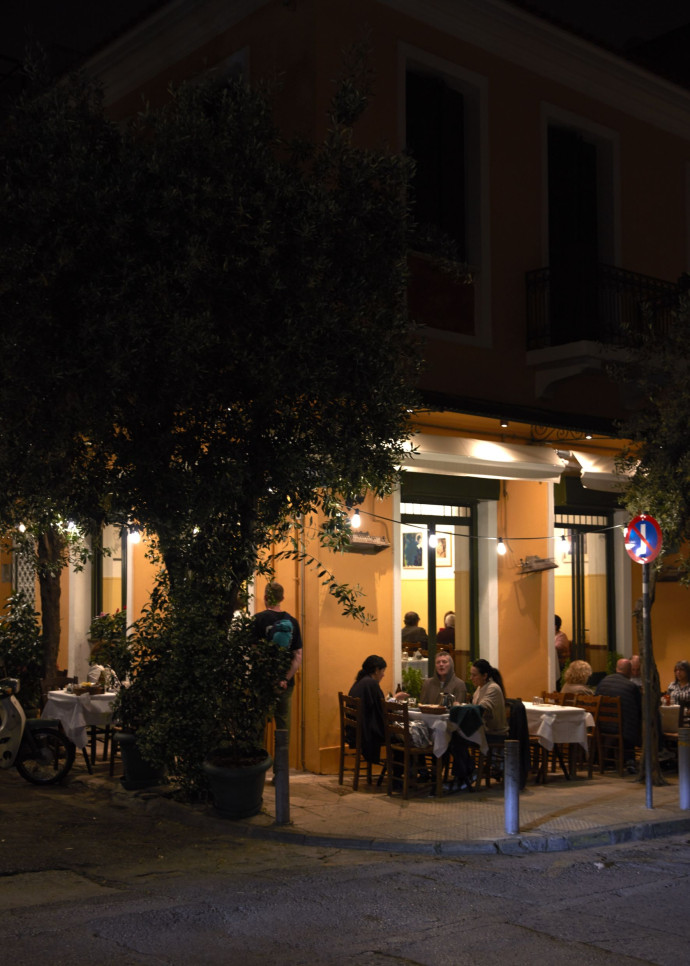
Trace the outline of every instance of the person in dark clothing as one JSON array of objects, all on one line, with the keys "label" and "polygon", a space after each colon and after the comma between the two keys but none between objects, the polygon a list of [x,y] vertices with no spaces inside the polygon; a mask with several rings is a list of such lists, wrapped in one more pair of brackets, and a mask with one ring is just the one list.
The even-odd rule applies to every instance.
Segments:
[{"label": "person in dark clothing", "polygon": [[419,614],[413,611],[408,611],[404,616],[404,626],[401,633],[403,647],[409,650],[414,650],[414,646],[426,649],[428,645],[428,635],[426,629],[419,624],[420,618]]},{"label": "person in dark clothing", "polygon": [[253,618],[254,630],[257,639],[265,638],[269,627],[282,619],[289,619],[293,628],[292,638],[290,643],[291,663],[284,678],[280,683],[281,690],[274,714],[275,728],[290,731],[292,698],[295,682],[295,674],[301,665],[303,645],[298,621],[283,608],[284,590],[281,584],[273,580],[266,587],[264,598],[265,610],[257,613]]},{"label": "person in dark clothing", "polygon": [[384,676],[387,665],[383,657],[371,655],[365,659],[354,683],[350,689],[349,695],[360,699],[362,738],[362,754],[366,761],[379,764],[381,747],[385,742],[385,729],[383,711],[384,694],[380,687],[380,682]]},{"label": "person in dark clothing", "polygon": [[632,667],[629,659],[624,658],[617,661],[616,672],[603,678],[597,686],[595,694],[620,697],[621,711],[621,724],[626,762],[630,765],[634,765],[635,749],[640,744],[641,736],[641,700],[640,689],[631,682]]}]

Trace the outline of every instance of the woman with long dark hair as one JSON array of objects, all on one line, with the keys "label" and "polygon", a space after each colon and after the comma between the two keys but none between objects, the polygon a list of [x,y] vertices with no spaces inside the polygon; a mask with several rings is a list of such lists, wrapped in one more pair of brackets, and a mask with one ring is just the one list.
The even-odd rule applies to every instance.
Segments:
[{"label": "woman with long dark hair", "polygon": [[472,703],[480,706],[482,710],[483,722],[487,734],[504,735],[508,733],[505,703],[505,692],[502,678],[498,669],[492,667],[488,661],[481,658],[473,662],[470,672],[470,677],[475,689],[472,698]]},{"label": "woman with long dark hair", "polygon": [[385,659],[377,655],[370,655],[364,661],[348,694],[361,700],[360,708],[362,732],[362,754],[368,762],[379,763],[381,747],[385,742],[385,731],[383,709],[384,694],[380,687],[387,665]]}]

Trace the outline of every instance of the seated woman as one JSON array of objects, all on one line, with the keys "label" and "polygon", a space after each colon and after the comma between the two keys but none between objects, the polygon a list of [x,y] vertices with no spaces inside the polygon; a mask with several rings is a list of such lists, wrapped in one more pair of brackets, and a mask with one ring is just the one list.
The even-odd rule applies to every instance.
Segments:
[{"label": "seated woman", "polygon": [[674,669],[674,679],[667,688],[667,692],[671,698],[673,704],[679,704],[681,698],[685,701],[690,700],[690,662],[681,660],[676,663]]},{"label": "seated woman", "polygon": [[594,690],[586,685],[592,673],[592,667],[588,662],[581,660],[575,660],[570,663],[565,670],[564,679],[564,683],[561,689],[561,693],[570,693],[594,695]]},{"label": "seated woman", "polygon": [[475,690],[472,696],[472,703],[480,706],[482,710],[483,722],[487,735],[498,735],[505,736],[508,732],[505,704],[505,692],[500,672],[484,659],[479,659],[472,663],[470,671],[470,677]]},{"label": "seated woman", "polygon": [[379,764],[381,747],[385,742],[385,729],[383,711],[383,702],[385,698],[380,686],[387,664],[384,658],[376,655],[371,655],[365,659],[349,692],[349,696],[361,699],[362,754],[366,761]]},{"label": "seated woman", "polygon": [[690,662],[682,660],[676,663],[674,670],[674,681],[669,684],[667,691],[672,703],[677,704],[683,703],[685,706],[683,710],[683,722],[686,727],[690,724],[690,706],[687,705],[690,701]]}]

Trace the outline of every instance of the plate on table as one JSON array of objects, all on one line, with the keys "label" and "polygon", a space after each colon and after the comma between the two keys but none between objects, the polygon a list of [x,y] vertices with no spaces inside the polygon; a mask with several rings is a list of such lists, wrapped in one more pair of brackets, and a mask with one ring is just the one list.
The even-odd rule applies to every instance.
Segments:
[{"label": "plate on table", "polygon": [[446,713],[448,709],[443,705],[422,705],[418,705],[418,710],[426,714],[441,714]]}]

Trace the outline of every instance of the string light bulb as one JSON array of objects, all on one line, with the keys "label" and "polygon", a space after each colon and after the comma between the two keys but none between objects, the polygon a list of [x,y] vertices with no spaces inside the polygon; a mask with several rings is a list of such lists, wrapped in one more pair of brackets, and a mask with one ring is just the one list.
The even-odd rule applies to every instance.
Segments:
[{"label": "string light bulb", "polygon": [[428,538],[428,544],[431,549],[436,548],[438,544],[438,537],[436,533],[431,533]]},{"label": "string light bulb", "polygon": [[571,547],[570,541],[564,532],[561,537],[561,548],[563,553],[570,553]]},{"label": "string light bulb", "polygon": [[351,519],[351,525],[352,529],[359,529],[361,525],[361,516],[359,510],[359,508],[355,508],[353,515]]},{"label": "string light bulb", "polygon": [[502,538],[498,538],[497,547],[497,554],[501,556],[506,555],[507,549],[504,543]]},{"label": "string light bulb", "polygon": [[134,529],[128,532],[128,537],[129,543],[133,544],[138,544],[141,539],[141,535],[138,529]]}]

